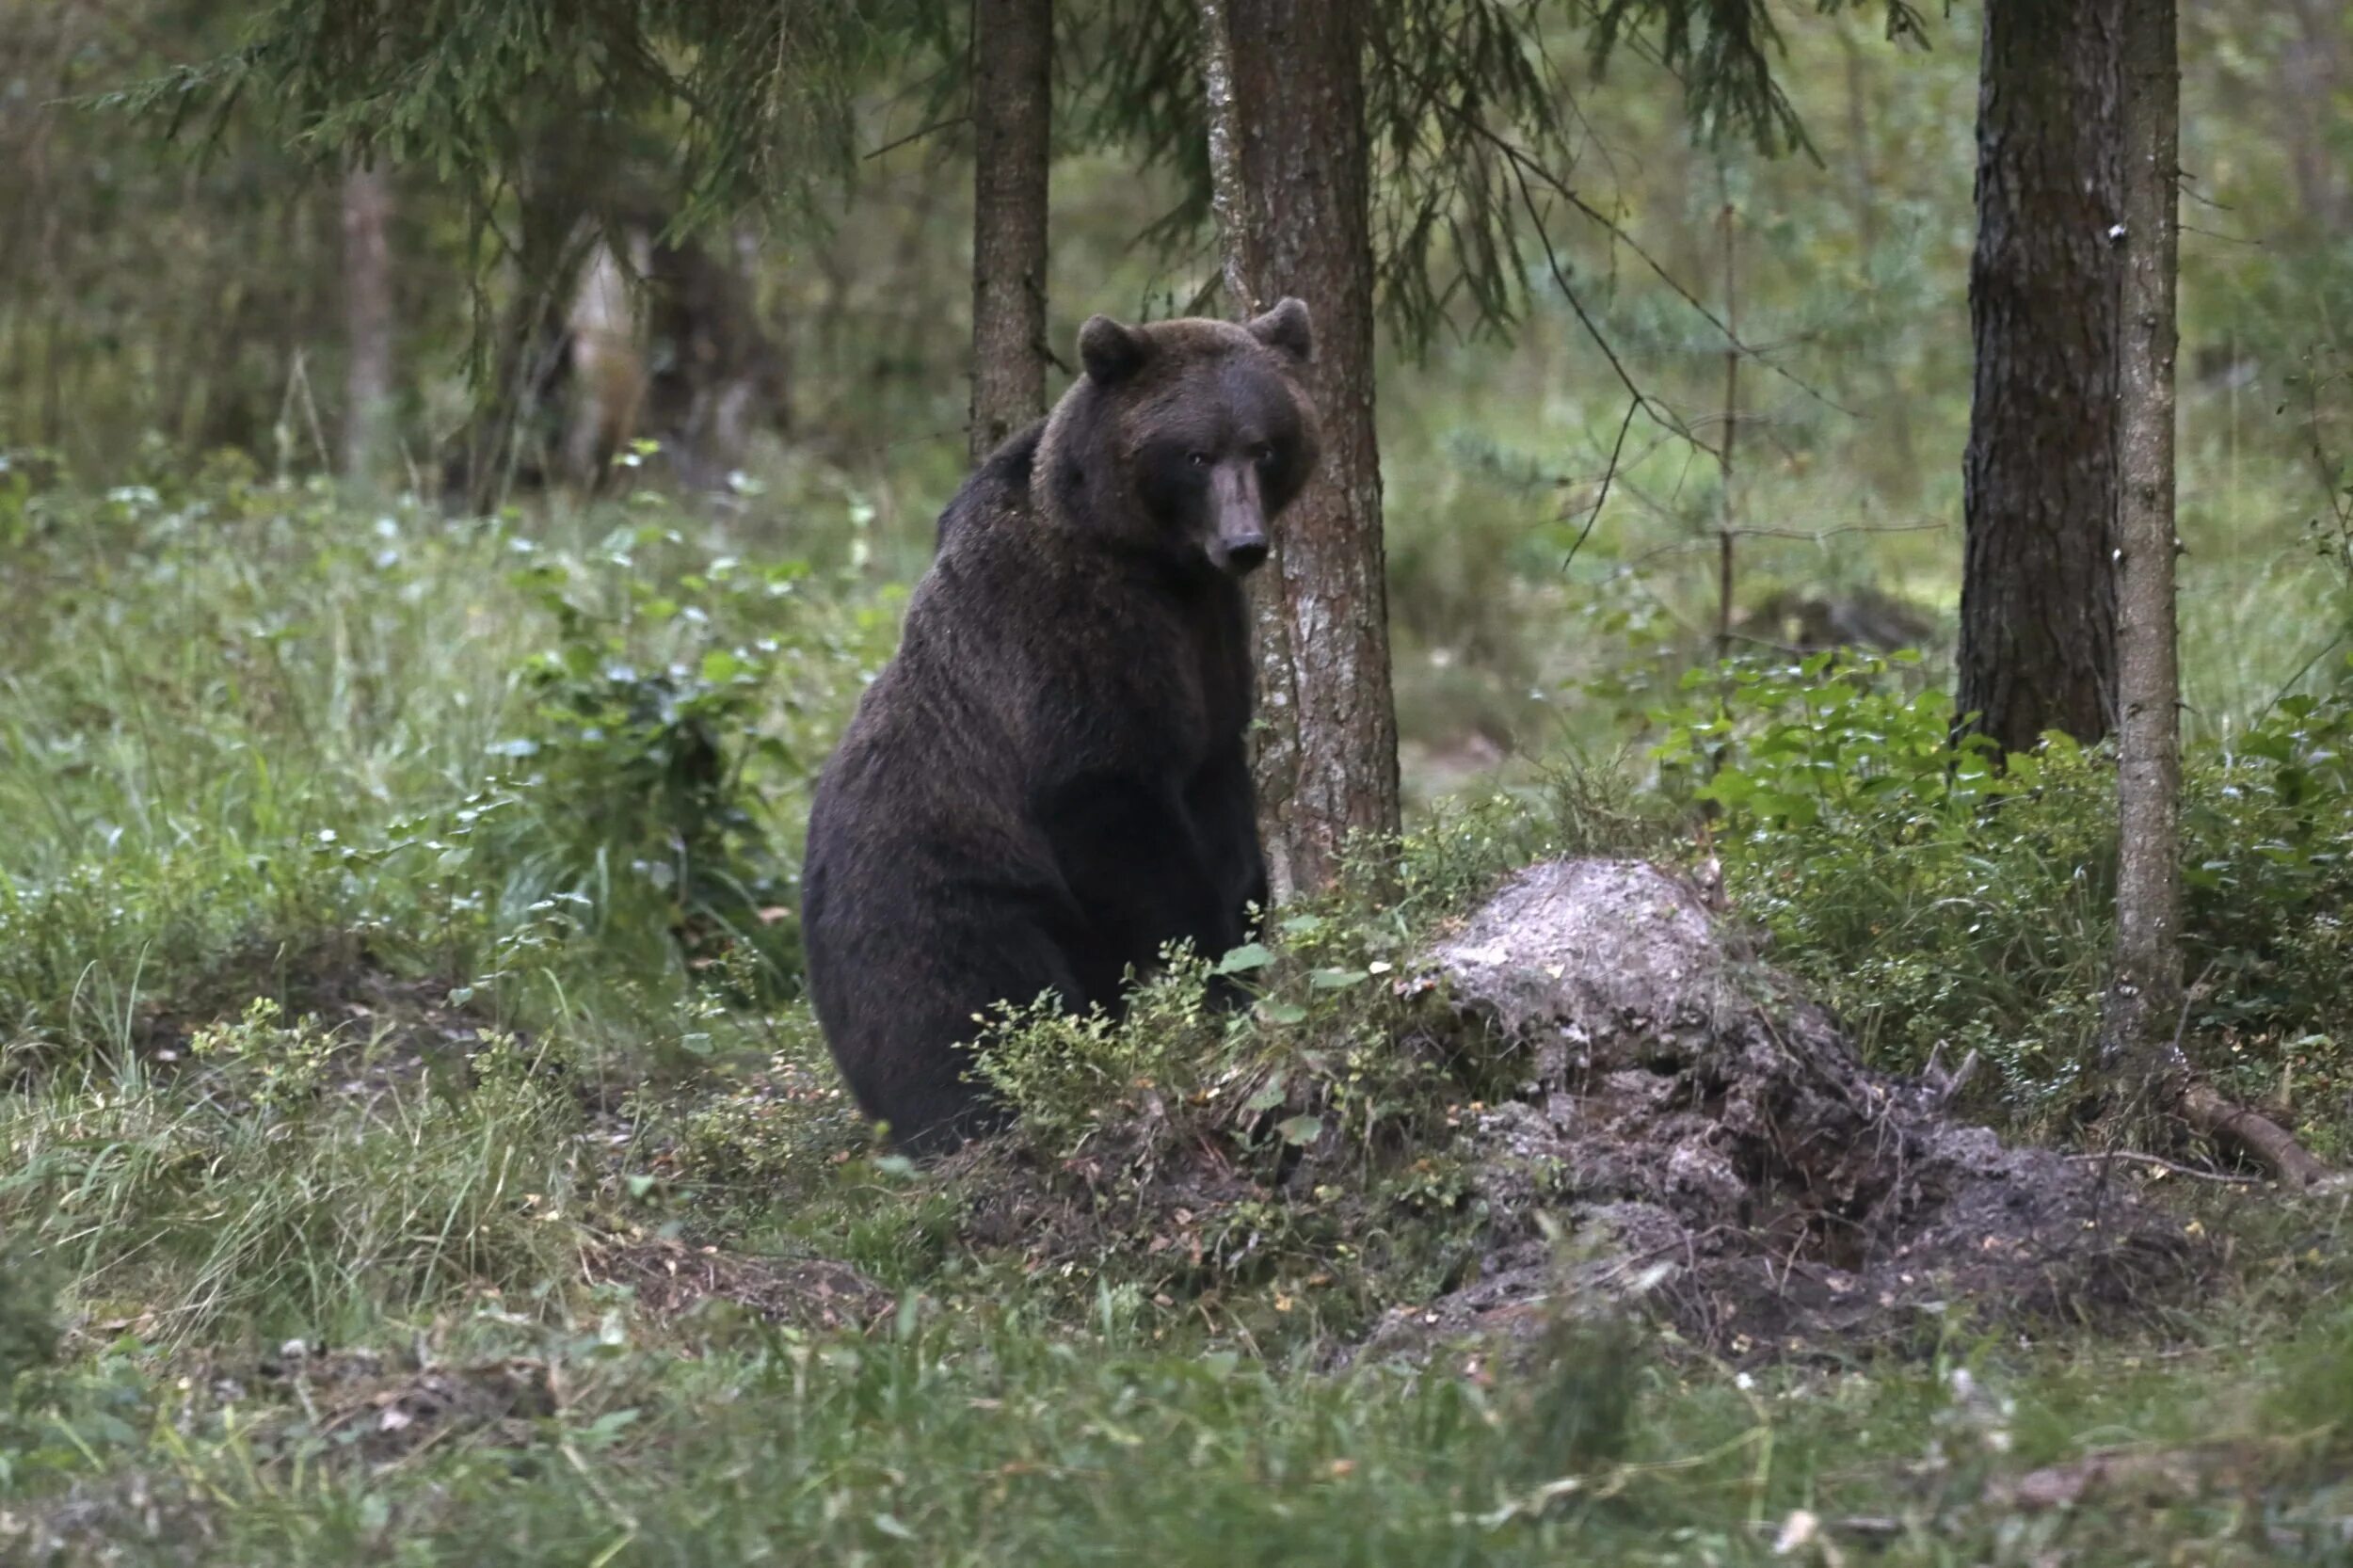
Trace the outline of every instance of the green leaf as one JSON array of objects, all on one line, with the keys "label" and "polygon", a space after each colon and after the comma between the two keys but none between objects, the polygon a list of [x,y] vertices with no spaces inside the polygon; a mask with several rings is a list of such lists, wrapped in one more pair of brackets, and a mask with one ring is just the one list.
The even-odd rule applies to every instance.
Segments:
[{"label": "green leaf", "polygon": [[1262,1112],[1273,1109],[1282,1104],[1287,1089],[1287,1080],[1283,1074],[1277,1073],[1245,1101],[1245,1109],[1254,1112]]},{"label": "green leaf", "polygon": [[1297,1146],[1303,1146],[1313,1143],[1322,1132],[1322,1123],[1319,1117],[1304,1114],[1290,1118],[1278,1126],[1277,1131],[1287,1144]]},{"label": "green leaf", "polygon": [[757,673],[755,665],[733,651],[723,649],[712,649],[705,654],[700,663],[700,677],[704,681],[713,684],[723,683],[741,676]]},{"label": "green leaf", "polygon": [[1313,971],[1310,980],[1311,986],[1321,991],[1343,988],[1361,983],[1369,978],[1369,972],[1362,969],[1325,968]]},{"label": "green leaf", "polygon": [[1701,799],[1712,800],[1728,808],[1737,808],[1757,793],[1755,783],[1743,773],[1728,769],[1693,792]]},{"label": "green leaf", "polygon": [[1211,972],[1217,975],[1229,975],[1246,972],[1265,968],[1273,961],[1273,954],[1261,944],[1250,943],[1230,950],[1221,959]]},{"label": "green leaf", "polygon": [[616,1440],[625,1429],[640,1418],[640,1412],[634,1408],[626,1408],[605,1413],[589,1425],[581,1435],[588,1447],[603,1447]]}]

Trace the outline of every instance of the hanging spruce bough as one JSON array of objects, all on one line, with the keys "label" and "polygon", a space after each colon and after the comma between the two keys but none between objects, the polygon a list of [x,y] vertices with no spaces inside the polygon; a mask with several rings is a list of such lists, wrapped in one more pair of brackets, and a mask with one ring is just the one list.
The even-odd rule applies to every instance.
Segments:
[{"label": "hanging spruce bough", "polygon": [[691,206],[705,215],[760,204],[813,218],[817,196],[851,169],[854,89],[915,37],[937,34],[941,8],[910,1],[814,6],[728,0],[682,7],[643,0],[456,0],[444,4],[345,4],[341,0],[271,0],[253,20],[239,49],[122,94],[132,105],[167,112],[175,125],[244,95],[270,104],[291,138],[330,163],[354,150],[382,153],[400,166],[433,168],[486,197],[509,190],[527,170],[536,127],[556,121],[584,159],[629,149],[651,130],[673,152]]},{"label": "hanging spruce bough", "polygon": [[[471,207],[475,326],[467,363],[477,403],[448,478],[465,504],[486,509],[520,469],[524,450],[547,447],[545,385],[554,377],[564,298],[595,243],[627,254],[629,217],[620,189],[638,174],[662,189],[664,220],[677,234],[757,210],[792,229],[822,225],[824,198],[847,181],[856,163],[855,93],[910,50],[947,53],[954,30],[949,0],[853,0],[820,7],[726,0],[680,7],[652,0],[461,0],[416,5],[314,0],[267,0],[233,51],[115,95],[112,102],[161,117],[171,131],[216,125],[231,104],[263,104],[285,138],[329,170],[354,161],[433,171]],[[514,281],[510,298],[493,310],[488,282],[502,264]]]},{"label": "hanging spruce bough", "polygon": [[[1686,82],[1691,115],[1707,134],[1743,133],[1762,152],[1812,152],[1799,115],[1773,76],[1772,63],[1783,48],[1779,25],[1767,0],[1606,0],[1593,8],[1592,52],[1597,72],[1629,36],[1654,38],[1658,59]],[[1886,0],[1886,36],[1926,44],[1929,38],[1919,9],[1905,0]],[[1817,0],[1816,10],[1826,15],[1867,7],[1871,0]]]},{"label": "hanging spruce bough", "polygon": [[[1595,7],[1561,8],[1552,0],[1371,0],[1364,8],[1363,107],[1371,173],[1371,234],[1377,306],[1383,325],[1410,354],[1453,333],[1510,340],[1537,288],[1553,283],[1543,232],[1557,217],[1613,232],[1606,215],[1579,200],[1570,178],[1578,162],[1580,78],[1625,47],[1643,46],[1686,82],[1689,110],[1708,137],[1740,137],[1766,154],[1811,151],[1801,122],[1773,76],[1782,39],[1768,0],[1614,0]],[[1183,196],[1146,236],[1188,254],[1212,216],[1213,191],[1201,0],[1064,0],[1065,43],[1077,59],[1067,102],[1078,140],[1124,148],[1182,177]],[[1884,11],[1888,36],[1925,44],[1928,35],[1917,6],[1888,0]],[[1823,14],[1874,8],[1878,0],[1817,0]],[[1563,23],[1580,31],[1586,48],[1573,58],[1559,46]]]}]

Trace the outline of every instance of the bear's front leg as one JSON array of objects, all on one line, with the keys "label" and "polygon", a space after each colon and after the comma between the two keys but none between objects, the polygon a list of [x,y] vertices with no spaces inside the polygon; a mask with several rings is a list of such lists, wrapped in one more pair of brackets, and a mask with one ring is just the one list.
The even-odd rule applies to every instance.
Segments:
[{"label": "bear's front leg", "polygon": [[1041,819],[1086,929],[1076,967],[1093,993],[1117,992],[1124,970],[1145,973],[1157,968],[1160,949],[1171,942],[1189,942],[1197,953],[1213,960],[1241,940],[1241,909],[1233,893],[1246,870],[1222,864],[1175,782],[1093,773],[1054,791],[1040,801]]}]

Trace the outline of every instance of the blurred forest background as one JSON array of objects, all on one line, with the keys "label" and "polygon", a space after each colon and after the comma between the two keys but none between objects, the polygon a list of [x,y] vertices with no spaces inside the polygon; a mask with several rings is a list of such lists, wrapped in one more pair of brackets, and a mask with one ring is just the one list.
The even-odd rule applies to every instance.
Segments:
[{"label": "blurred forest background", "polygon": [[[1693,446],[1638,429],[1607,512],[1579,549],[1626,393],[1552,279],[1522,212],[1518,320],[1481,323],[1474,299],[1439,299],[1428,345],[1385,344],[1379,406],[1401,718],[1412,786],[1444,791],[1511,754],[1608,734],[1708,648],[1717,626],[1717,527],[1740,527],[1734,621],[1744,641],[1948,645],[1960,554],[1960,476],[1970,376],[1966,293],[1977,59],[1974,7],[1891,43],[1874,12],[1789,18],[1780,77],[1810,148],[1766,157],[1737,131],[1695,136],[1682,87],[1638,40],[1593,74],[1583,24],[1563,13],[1548,38],[1572,159],[1552,171],[1594,215],[1538,192],[1551,242],[1584,310],[1634,378],[1708,440],[1726,411],[1725,338],[1678,291],[1735,326],[1757,354],[1733,393],[1745,439],[1730,478]],[[438,494],[482,401],[465,373],[536,305],[562,319],[579,281],[575,222],[604,216],[645,240],[692,213],[660,114],[584,138],[551,115],[531,192],[496,191],[487,211],[450,168],[389,167],[341,176],[285,147],[262,102],[189,108],[177,135],[93,98],[229,50],[248,8],[220,4],[27,4],[8,11],[0,311],[0,428],[17,466],[45,458],[89,481],[135,483],[233,451],[269,476],[340,472],[357,444],[376,483]],[[2345,561],[2333,527],[2314,537],[2348,434],[2338,370],[2352,303],[2344,18],[2323,0],[2261,8],[2196,3],[2184,9],[2185,217],[2182,292],[2185,674],[2192,728],[2219,733],[2314,672],[2335,631]],[[692,510],[728,517],[746,549],[835,560],[856,534],[876,580],[909,580],[927,557],[930,521],[965,466],[972,183],[968,123],[935,101],[941,58],[912,37],[889,40],[847,81],[858,133],[854,164],[816,170],[805,210],[732,212],[680,230],[676,266],[697,292],[649,355],[720,351],[706,395],[742,398]],[[1213,238],[1178,169],[1144,162],[1071,92],[1057,121],[1048,319],[1061,362],[1086,313],[1164,314],[1185,308],[1214,271]],[[578,390],[552,386],[536,439],[562,459]],[[351,225],[382,238],[381,278],[351,264]],[[684,415],[648,406],[632,435],[682,434]],[[353,399],[377,397],[385,426],[371,433]]]}]

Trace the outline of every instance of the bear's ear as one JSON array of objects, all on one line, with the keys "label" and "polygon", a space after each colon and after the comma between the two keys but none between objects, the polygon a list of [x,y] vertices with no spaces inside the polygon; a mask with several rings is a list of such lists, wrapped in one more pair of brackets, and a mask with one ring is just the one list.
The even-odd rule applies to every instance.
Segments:
[{"label": "bear's ear", "polygon": [[1286,297],[1267,312],[1247,323],[1248,329],[1260,343],[1284,352],[1301,364],[1308,362],[1313,355],[1313,334],[1309,312],[1304,302],[1295,297]]},{"label": "bear's ear", "polygon": [[1099,385],[1114,385],[1134,375],[1151,355],[1151,341],[1144,331],[1122,324],[1104,314],[1096,314],[1083,324],[1079,340],[1079,352],[1085,374]]}]

